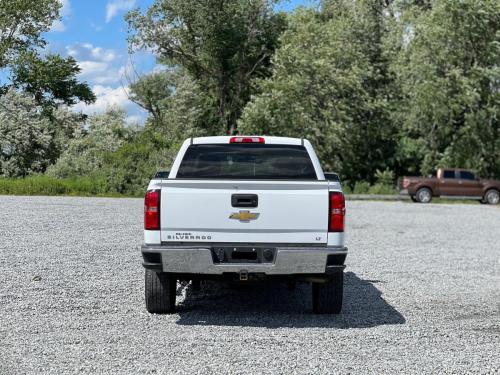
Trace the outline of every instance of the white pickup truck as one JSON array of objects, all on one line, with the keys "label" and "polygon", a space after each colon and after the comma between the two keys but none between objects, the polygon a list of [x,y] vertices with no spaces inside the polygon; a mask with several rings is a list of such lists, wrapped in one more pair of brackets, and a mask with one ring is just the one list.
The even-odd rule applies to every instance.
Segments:
[{"label": "white pickup truck", "polygon": [[327,179],[310,142],[304,139],[251,136],[190,138],[184,142],[169,172],[159,173],[150,183],[145,197],[144,218],[144,244],[141,248],[145,270],[145,297],[147,310],[152,313],[170,313],[175,311],[177,280],[192,280],[194,284],[207,279],[238,280],[242,282],[261,279],[275,279],[292,283],[299,281],[311,282],[313,311],[317,313],[339,313],[342,307],[344,263],[347,253],[344,241],[345,201],[340,183],[337,178]]}]

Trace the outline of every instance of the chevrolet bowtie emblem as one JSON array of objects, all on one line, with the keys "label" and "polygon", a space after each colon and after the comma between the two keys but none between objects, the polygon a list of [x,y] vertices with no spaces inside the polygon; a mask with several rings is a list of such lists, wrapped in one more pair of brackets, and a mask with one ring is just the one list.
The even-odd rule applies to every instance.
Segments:
[{"label": "chevrolet bowtie emblem", "polygon": [[233,213],[228,217],[231,219],[240,220],[238,221],[244,222],[248,222],[252,220],[256,220],[259,216],[261,214],[257,213],[252,213],[249,211],[240,211],[237,213]]}]

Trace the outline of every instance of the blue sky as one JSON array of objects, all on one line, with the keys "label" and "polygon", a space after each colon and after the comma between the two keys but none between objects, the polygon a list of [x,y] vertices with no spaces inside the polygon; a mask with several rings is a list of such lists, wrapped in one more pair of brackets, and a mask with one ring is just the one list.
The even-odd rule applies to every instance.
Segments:
[{"label": "blue sky", "polygon": [[[156,65],[154,56],[144,53],[129,55],[127,43],[127,26],[124,20],[125,13],[131,9],[138,7],[145,10],[154,0],[60,0],[63,5],[61,12],[61,20],[55,22],[50,32],[45,35],[48,42],[47,51],[65,56],[71,55],[77,60],[82,70],[80,79],[89,83],[97,97],[96,103],[89,106],[79,103],[75,109],[89,114],[104,111],[109,105],[120,105],[128,112],[128,122],[142,122],[147,114],[127,99],[127,76],[131,76],[134,69],[141,74],[152,71]],[[297,5],[307,4],[309,0],[289,0],[281,3],[278,7],[288,11],[294,9]]]}]

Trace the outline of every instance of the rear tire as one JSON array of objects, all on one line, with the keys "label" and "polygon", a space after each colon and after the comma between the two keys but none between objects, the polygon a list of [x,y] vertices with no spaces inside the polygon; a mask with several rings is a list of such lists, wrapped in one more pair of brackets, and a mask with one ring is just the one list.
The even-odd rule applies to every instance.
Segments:
[{"label": "rear tire", "polygon": [[415,196],[413,195],[411,196],[410,197],[411,201],[416,203],[417,202],[418,202]]},{"label": "rear tire", "polygon": [[484,197],[484,201],[488,204],[496,205],[497,204],[500,202],[500,193],[498,190],[494,189],[491,189],[487,191]]},{"label": "rear tire", "polygon": [[417,202],[427,204],[425,203],[430,203],[432,199],[432,192],[429,188],[425,188],[425,187],[417,190],[415,198],[416,198]]},{"label": "rear tire", "polygon": [[331,279],[323,283],[319,283],[313,282],[312,285],[313,312],[317,314],[338,314],[341,312],[343,299],[343,272],[339,272],[331,276]]},{"label": "rear tire", "polygon": [[149,269],[145,269],[145,299],[147,312],[161,314],[171,313],[175,312],[176,290],[177,284],[177,280],[165,273],[159,272],[155,272]]}]

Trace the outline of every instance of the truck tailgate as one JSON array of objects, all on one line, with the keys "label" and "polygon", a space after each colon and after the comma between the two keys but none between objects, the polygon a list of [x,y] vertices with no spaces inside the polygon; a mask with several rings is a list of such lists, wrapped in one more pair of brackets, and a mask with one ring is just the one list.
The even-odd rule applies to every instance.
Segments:
[{"label": "truck tailgate", "polygon": [[[327,244],[328,214],[328,181],[257,181],[200,180],[164,179],[161,184],[161,241],[195,243],[203,242],[220,243],[256,243]],[[241,207],[246,204],[245,195],[257,198],[258,202],[250,203],[250,207]],[[243,201],[238,201],[238,197],[244,197]]]}]

